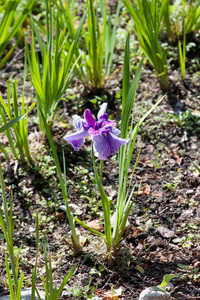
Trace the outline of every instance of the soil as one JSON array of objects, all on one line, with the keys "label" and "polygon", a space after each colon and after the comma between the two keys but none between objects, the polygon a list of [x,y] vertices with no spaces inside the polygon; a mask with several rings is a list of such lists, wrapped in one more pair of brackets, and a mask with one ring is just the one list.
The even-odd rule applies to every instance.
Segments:
[{"label": "soil", "polygon": [[[23,164],[19,159],[7,161],[1,152],[1,157],[8,201],[13,193],[14,243],[16,248],[22,247],[20,258],[20,270],[25,273],[24,287],[31,286],[31,275],[35,263],[36,249],[36,235],[35,230],[36,212],[39,216],[39,234],[40,240],[38,262],[37,287],[42,288],[42,277],[45,273],[43,246],[45,233],[51,257],[54,283],[58,287],[71,268],[77,263],[75,271],[66,285],[60,299],[89,299],[89,295],[101,299],[112,299],[105,293],[121,287],[121,299],[137,299],[143,288],[160,285],[165,274],[176,274],[177,278],[172,279],[173,286],[171,294],[174,299],[200,299],[200,177],[192,162],[198,164],[200,153],[200,113],[199,94],[200,86],[198,65],[194,66],[192,59],[198,58],[199,52],[188,54],[186,78],[182,80],[180,70],[172,61],[169,69],[170,91],[164,92],[154,71],[147,63],[144,67],[140,79],[136,99],[135,123],[162,95],[166,95],[162,102],[143,124],[138,133],[131,167],[132,169],[141,146],[142,148],[138,164],[134,176],[134,183],[141,184],[140,192],[135,200],[135,204],[129,218],[130,230],[123,239],[114,264],[110,268],[105,258],[106,254],[104,242],[76,224],[77,233],[83,245],[83,251],[80,255],[73,252],[70,236],[70,228],[64,211],[60,210],[60,205],[64,204],[60,187],[47,139],[42,136],[35,121],[36,109],[29,115],[30,147],[34,164]],[[89,107],[95,116],[102,102],[108,102],[108,112],[115,121],[120,122],[121,105],[117,97],[122,84],[122,67],[118,65],[119,71],[106,81],[102,91],[89,91],[76,80],[59,105],[60,109],[59,115],[51,130],[63,169],[62,148],[65,155],[67,185],[70,203],[75,205],[75,215],[86,222],[97,220],[102,221],[102,208],[99,194],[96,190],[92,180],[94,175],[90,155],[90,139],[79,152],[74,152],[71,146],[63,140],[63,135],[73,132],[72,119],[73,114],[83,115],[85,109]],[[105,162],[103,180],[107,193],[111,198],[111,208],[113,212],[116,203],[118,178],[118,167],[117,154]],[[2,95],[6,99],[6,80],[14,72],[20,83],[23,66],[23,55],[19,55],[17,63],[9,66],[3,73],[0,87]],[[0,296],[9,293],[6,277],[5,260],[5,239],[0,239]],[[31,86],[27,84],[25,94],[33,100],[34,94]],[[174,117],[178,112],[182,123],[178,124]],[[2,135],[1,142],[8,147],[6,138]],[[183,114],[189,110],[188,118],[183,121]],[[18,88],[18,94],[22,94],[22,89]],[[14,55],[21,51],[17,48]]]}]

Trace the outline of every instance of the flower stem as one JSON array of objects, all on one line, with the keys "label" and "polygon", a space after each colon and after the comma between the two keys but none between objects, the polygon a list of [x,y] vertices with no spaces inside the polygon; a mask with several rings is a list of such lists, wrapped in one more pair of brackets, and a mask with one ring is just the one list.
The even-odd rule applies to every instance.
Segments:
[{"label": "flower stem", "polygon": [[92,144],[91,155],[91,156],[93,164],[95,176],[98,188],[101,196],[102,206],[103,206],[104,222],[105,241],[107,247],[107,251],[110,252],[112,245],[111,224],[110,219],[110,202],[107,196],[106,195],[102,185],[103,164],[104,161],[102,159],[100,162],[100,174],[99,176],[95,162],[93,147],[93,145]]},{"label": "flower stem", "polygon": [[104,160],[100,160],[100,181],[102,185],[103,170],[103,166]]}]

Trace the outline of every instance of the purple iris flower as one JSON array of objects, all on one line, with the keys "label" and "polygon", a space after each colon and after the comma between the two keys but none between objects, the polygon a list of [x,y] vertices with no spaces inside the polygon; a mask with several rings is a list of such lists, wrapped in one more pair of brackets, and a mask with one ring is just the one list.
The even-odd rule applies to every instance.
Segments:
[{"label": "purple iris flower", "polygon": [[84,113],[84,119],[80,118],[77,114],[73,116],[73,122],[77,132],[73,134],[64,136],[64,139],[70,143],[77,152],[83,145],[85,141],[85,136],[91,135],[93,143],[94,151],[95,156],[102,160],[107,159],[110,154],[114,154],[118,149],[120,147],[128,142],[127,139],[123,139],[118,137],[120,133],[119,129],[115,128],[115,122],[108,120],[109,116],[106,112],[107,107],[107,103],[102,104],[97,116],[98,120],[96,122],[90,110],[86,109]]}]

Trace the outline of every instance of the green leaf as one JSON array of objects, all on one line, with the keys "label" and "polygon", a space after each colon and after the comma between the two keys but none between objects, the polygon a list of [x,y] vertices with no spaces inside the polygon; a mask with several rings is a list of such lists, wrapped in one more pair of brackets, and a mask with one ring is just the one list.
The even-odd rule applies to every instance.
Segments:
[{"label": "green leaf", "polygon": [[136,265],[135,268],[137,270],[141,273],[144,274],[145,272],[143,268],[139,265]]},{"label": "green leaf", "polygon": [[69,279],[72,275],[77,265],[77,263],[68,273],[67,275],[62,282],[56,294],[55,300],[59,300],[59,298],[62,292],[64,287]]},{"label": "green leaf", "polygon": [[39,105],[39,110],[46,132],[49,142],[53,155],[55,164],[57,169],[58,174],[61,187],[63,196],[65,201],[67,217],[68,217],[69,222],[72,232],[73,243],[74,247],[76,247],[75,251],[80,251],[81,249],[76,233],[72,215],[69,206],[68,201],[67,188],[65,185],[62,174],[60,164],[56,150],[54,142],[52,138],[50,130],[40,106]]},{"label": "green leaf", "polygon": [[167,53],[159,40],[159,35],[162,19],[162,15],[159,15],[158,2],[159,1],[139,0],[132,1],[128,0],[121,0],[121,1],[127,9],[131,16],[134,22],[136,33],[138,37],[140,46],[146,56],[154,67],[157,74],[160,74],[160,81],[162,86],[166,89],[170,88],[169,87],[167,72],[166,67],[167,63],[166,62]]},{"label": "green leaf", "polygon": [[28,112],[10,121],[6,124],[1,127],[0,128],[0,133],[1,133],[8,129],[18,122],[26,116],[34,107],[36,103],[34,102],[31,106]]},{"label": "green leaf", "polygon": [[122,111],[124,111],[126,101],[127,97],[130,87],[130,52],[130,38],[129,33],[128,33],[126,41],[125,51],[124,60],[123,73],[123,77],[122,100]]},{"label": "green leaf", "polygon": [[200,173],[200,167],[198,166],[190,159],[190,160],[198,172]]},{"label": "green leaf", "polygon": [[87,225],[82,221],[75,217],[74,218],[75,220],[86,229],[90,231],[92,233],[101,237],[105,239],[105,234],[103,234],[100,232],[93,229]]},{"label": "green leaf", "polygon": [[6,271],[9,285],[9,289],[10,295],[11,300],[15,300],[14,293],[14,286],[12,282],[10,271],[8,262],[7,255],[5,257]]},{"label": "green leaf", "polygon": [[176,238],[171,241],[174,243],[181,243],[186,241],[186,237],[181,237],[183,238]]},{"label": "green leaf", "polygon": [[165,287],[171,280],[171,279],[179,277],[177,275],[173,274],[167,274],[165,275],[164,275],[162,283],[159,285],[160,288]]},{"label": "green leaf", "polygon": [[[17,7],[20,1],[18,0],[17,1],[9,0],[7,4],[7,6],[0,24],[0,58],[2,54],[11,38],[14,36],[19,29],[21,25],[26,17],[34,2],[34,0],[28,0],[28,1],[25,7],[18,18],[16,19],[15,20],[15,15]],[[13,24],[11,28],[10,30],[10,27],[11,24]]]}]

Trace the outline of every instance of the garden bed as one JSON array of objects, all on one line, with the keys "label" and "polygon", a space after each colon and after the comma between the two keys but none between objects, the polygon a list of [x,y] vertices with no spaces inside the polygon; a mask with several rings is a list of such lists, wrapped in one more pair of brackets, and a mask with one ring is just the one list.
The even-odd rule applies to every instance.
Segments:
[{"label": "garden bed", "polygon": [[[165,94],[166,95],[159,105],[140,127],[131,163],[130,176],[141,147],[140,158],[132,181],[141,185],[129,218],[130,225],[121,243],[113,266],[108,266],[106,258],[106,249],[103,239],[93,235],[78,224],[76,224],[77,233],[84,250],[80,254],[74,253],[71,240],[71,230],[65,213],[60,207],[64,204],[56,169],[49,144],[48,139],[43,137],[36,123],[36,107],[30,112],[28,126],[30,150],[33,159],[32,164],[14,159],[6,160],[4,154],[0,153],[5,181],[7,201],[13,196],[14,246],[18,249],[22,247],[20,257],[20,271],[25,272],[24,287],[30,287],[36,254],[36,235],[35,228],[37,212],[39,220],[39,242],[37,287],[42,290],[42,277],[45,273],[44,250],[44,234],[46,234],[52,264],[54,284],[58,286],[73,266],[77,264],[75,271],[66,285],[60,299],[115,299],[109,293],[114,288],[122,299],[137,299],[143,289],[161,284],[164,274],[176,274],[177,278],[172,279],[173,287],[171,294],[174,299],[200,299],[200,204],[200,177],[192,162],[198,165],[200,154],[200,116],[199,93],[200,87],[198,66],[200,42],[196,35],[196,52],[188,52],[186,78],[182,80],[180,70],[177,66],[177,60],[170,60],[168,67],[170,89],[166,92],[161,88],[159,80],[153,69],[145,59],[137,90],[134,124]],[[61,166],[63,171],[63,158],[62,150],[64,149],[68,195],[71,208],[75,216],[85,222],[103,223],[101,198],[93,182],[94,172],[90,155],[91,145],[89,137],[81,150],[77,153],[63,138],[66,134],[74,132],[72,117],[75,113],[83,118],[84,110],[88,108],[96,115],[102,103],[107,102],[109,114],[120,128],[122,73],[123,54],[120,49],[116,58],[116,72],[109,77],[102,89],[90,90],[76,78],[59,103],[59,114],[51,130]],[[115,208],[117,196],[118,176],[118,158],[117,154],[109,157],[104,166],[103,183],[107,194],[111,200],[111,211]],[[23,90],[22,76],[24,65],[24,52],[17,56],[20,51],[17,47],[12,57],[17,57],[18,62],[1,71],[1,81],[0,90],[3,98],[7,97],[7,89],[6,81],[12,73],[18,80],[18,93],[20,98]],[[9,293],[6,275],[5,261],[6,245],[0,228],[0,297]],[[28,106],[36,96],[27,78],[25,92]],[[4,146],[8,147],[8,140],[1,133],[0,140]],[[140,55],[132,60],[134,66],[140,61]],[[130,73],[134,75],[134,67]]]}]

